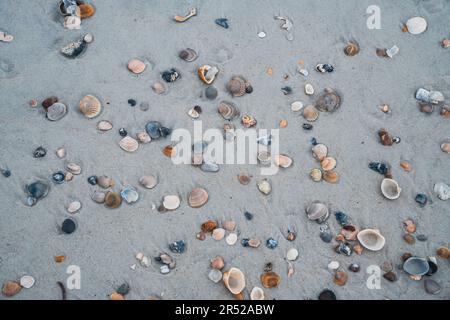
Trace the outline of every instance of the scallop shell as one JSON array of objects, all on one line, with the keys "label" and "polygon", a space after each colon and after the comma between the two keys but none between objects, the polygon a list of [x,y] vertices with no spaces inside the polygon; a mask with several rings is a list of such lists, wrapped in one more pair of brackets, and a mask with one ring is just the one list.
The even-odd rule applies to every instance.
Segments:
[{"label": "scallop shell", "polygon": [[309,219],[315,221],[319,222],[319,223],[326,220],[327,219],[329,215],[329,211],[326,205],[317,201],[316,201],[312,203],[306,208],[306,212]]},{"label": "scallop shell", "polygon": [[223,281],[226,288],[232,293],[236,295],[240,293],[244,290],[246,284],[245,280],[245,276],[240,269],[232,267],[229,271],[223,273]]},{"label": "scallop shell", "polygon": [[259,181],[257,185],[258,186],[258,190],[262,193],[266,195],[270,194],[272,189],[271,186],[270,182],[266,179],[262,179],[264,180]]},{"label": "scallop shell", "polygon": [[144,72],[146,68],[146,64],[142,61],[138,59],[133,59],[128,62],[128,70],[135,74],[140,74]]},{"label": "scallop shell", "polygon": [[394,200],[399,198],[401,191],[401,189],[396,181],[392,179],[386,178],[382,180],[381,186],[381,190],[383,195],[387,198],[391,200]]},{"label": "scallop shell", "polygon": [[219,104],[218,109],[218,113],[226,120],[232,120],[236,117],[239,116],[240,112],[239,111],[233,103],[225,101],[221,101]]},{"label": "scallop shell", "polygon": [[303,116],[305,119],[306,120],[310,122],[313,122],[317,120],[319,116],[319,112],[318,111],[314,106],[310,105],[303,109]]},{"label": "scallop shell", "polygon": [[408,32],[414,35],[417,35],[422,33],[426,31],[427,27],[427,22],[424,18],[420,17],[416,17],[409,19],[406,23],[406,25]]},{"label": "scallop shell", "polygon": [[56,102],[58,103],[55,103],[48,108],[47,109],[46,117],[51,121],[55,121],[59,120],[64,117],[67,113],[67,106],[62,103]]},{"label": "scallop shell", "polygon": [[77,201],[74,201],[72,202],[68,205],[67,210],[70,213],[75,213],[80,210],[82,206],[81,202]]},{"label": "scallop shell", "polygon": [[120,194],[115,192],[109,191],[111,192],[107,192],[105,196],[105,206],[112,209],[117,208],[121,205],[122,201],[122,198]]},{"label": "scallop shell", "polygon": [[250,299],[253,300],[263,300],[265,299],[264,290],[259,287],[254,287],[251,292],[250,295]]},{"label": "scallop shell", "polygon": [[82,168],[81,170],[81,166],[75,163],[68,163],[66,167],[69,172],[75,175],[77,175],[81,174]]},{"label": "scallop shell", "polygon": [[358,43],[353,41],[354,42],[349,42],[345,48],[345,50],[344,51],[347,56],[354,56],[358,54],[360,50],[359,44]]},{"label": "scallop shell", "polygon": [[277,166],[284,168],[288,168],[292,165],[293,161],[291,158],[285,155],[278,155],[274,157],[274,161]]},{"label": "scallop shell", "polygon": [[441,145],[441,150],[445,153],[446,153],[450,154],[450,143],[444,143],[442,144]]},{"label": "scallop shell", "polygon": [[96,191],[91,195],[91,199],[95,202],[101,204],[105,202],[106,193],[105,193],[101,191]]},{"label": "scallop shell", "polygon": [[148,189],[153,189],[157,184],[157,178],[152,175],[146,175],[148,176],[143,176],[139,179],[139,183],[144,187]]},{"label": "scallop shell", "polygon": [[209,197],[208,193],[205,189],[201,188],[194,188],[190,193],[188,197],[188,204],[193,208],[198,208],[202,206],[208,201],[208,197]]},{"label": "scallop shell", "polygon": [[211,232],[215,229],[216,229],[218,225],[216,221],[213,220],[209,220],[205,222],[201,225],[201,228],[202,232],[206,233]]},{"label": "scallop shell", "polygon": [[230,79],[226,86],[227,91],[232,95],[232,96],[237,97],[243,96],[246,92],[246,87],[247,85],[246,80],[241,77],[237,76],[235,76]]},{"label": "scallop shell", "polygon": [[309,95],[313,95],[315,91],[313,86],[311,84],[307,83],[304,88],[305,90],[305,94]]},{"label": "scallop shell", "polygon": [[280,276],[277,273],[273,272],[264,272],[260,277],[261,282],[264,287],[267,288],[273,288],[278,286],[281,280]]},{"label": "scallop shell", "polygon": [[347,283],[348,277],[347,273],[343,271],[339,271],[335,273],[333,281],[336,285],[343,286]]},{"label": "scallop shell", "polygon": [[208,85],[213,83],[215,79],[215,78],[219,71],[217,67],[208,65],[203,65],[205,66],[201,66],[198,70],[198,73],[199,77],[204,83],[208,84]]},{"label": "scallop shell", "polygon": [[370,229],[363,229],[365,230],[361,230],[357,235],[357,238],[361,245],[367,249],[373,251],[378,251],[380,250],[384,247],[385,243],[385,239],[380,233],[378,230]]},{"label": "scallop shell", "polygon": [[225,264],[223,258],[221,256],[217,256],[212,259],[211,260],[211,266],[213,269],[217,269],[219,270],[223,269],[223,268]]},{"label": "scallop shell", "polygon": [[195,61],[198,57],[198,55],[196,51],[190,48],[188,48],[181,51],[180,50],[179,57],[183,60],[189,62]]},{"label": "scallop shell", "polygon": [[441,247],[437,249],[436,254],[437,254],[439,258],[444,259],[449,259],[450,257],[450,249],[446,247]]},{"label": "scallop shell", "polygon": [[338,183],[340,179],[340,177],[338,173],[334,171],[327,171],[323,173],[323,178],[326,182],[334,184]]},{"label": "scallop shell", "polygon": [[83,4],[78,5],[79,12],[79,16],[82,20],[83,19],[89,18],[93,16],[95,12],[95,8],[90,4],[86,3],[81,3]]},{"label": "scallop shell", "polygon": [[97,184],[101,187],[106,189],[115,186],[115,183],[113,179],[108,177],[104,175],[103,175],[97,178]]},{"label": "scallop shell", "polygon": [[149,134],[145,132],[139,132],[136,136],[138,142],[145,144],[151,142],[151,138]]},{"label": "scallop shell", "polygon": [[333,157],[325,157],[321,162],[321,166],[324,171],[329,171],[333,170],[336,166],[337,162]]},{"label": "scallop shell", "polygon": [[79,106],[80,109],[84,116],[88,118],[93,118],[97,116],[101,113],[102,107],[101,102],[95,97],[91,95],[87,95],[80,101]]},{"label": "scallop shell", "polygon": [[104,132],[107,131],[111,130],[113,128],[113,124],[110,121],[104,120],[100,121],[99,121],[97,125],[97,129]]},{"label": "scallop shell", "polygon": [[326,145],[322,144],[318,144],[312,147],[312,152],[313,156],[316,160],[321,161],[326,157],[327,157],[328,152],[328,148]]},{"label": "scallop shell", "polygon": [[225,235],[225,229],[221,228],[217,228],[213,230],[212,234],[212,238],[217,241],[219,241],[223,239]]},{"label": "scallop shell", "polygon": [[329,112],[331,113],[335,111],[340,107],[341,103],[342,100],[340,96],[334,89],[328,88],[326,89],[325,89],[323,94],[317,99],[315,106],[319,111],[324,112]]},{"label": "scallop shell", "polygon": [[129,136],[127,136],[120,140],[119,145],[123,150],[129,152],[133,152],[137,150],[139,146],[139,145],[138,141],[133,138]]},{"label": "scallop shell", "polygon": [[179,197],[175,195],[168,195],[164,196],[162,204],[165,209],[168,210],[175,210],[179,207],[181,202]]}]

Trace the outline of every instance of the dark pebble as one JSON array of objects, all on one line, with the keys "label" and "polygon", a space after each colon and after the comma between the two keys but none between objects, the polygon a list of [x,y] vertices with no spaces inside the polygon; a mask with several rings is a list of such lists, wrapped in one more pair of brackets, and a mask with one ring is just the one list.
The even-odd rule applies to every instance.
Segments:
[{"label": "dark pebble", "polygon": [[245,238],[241,240],[241,243],[243,247],[247,247],[249,246],[249,242],[250,240],[251,239]]},{"label": "dark pebble", "polygon": [[132,99],[129,99],[128,102],[129,105],[133,107],[135,107],[137,103],[136,100]]},{"label": "dark pebble", "polygon": [[336,212],[335,215],[336,219],[340,225],[343,225],[341,226],[348,224],[348,217],[345,213],[341,212]]},{"label": "dark pebble", "polygon": [[118,293],[124,296],[129,293],[130,289],[130,287],[128,283],[123,283],[123,284],[119,286],[119,288],[115,291]]},{"label": "dark pebble", "polygon": [[54,183],[58,184],[62,184],[63,183],[65,179],[65,174],[61,171],[59,171],[57,172],[52,175],[52,179]]},{"label": "dark pebble", "polygon": [[336,296],[333,291],[326,289],[319,294],[318,299],[321,300],[337,300]]},{"label": "dark pebble", "polygon": [[3,176],[7,178],[11,176],[11,171],[8,169],[1,169],[1,172]]},{"label": "dark pebble", "polygon": [[282,91],[284,95],[288,95],[292,93],[292,88],[288,86],[284,87],[282,87],[281,90]]},{"label": "dark pebble", "polygon": [[333,237],[333,235],[331,233],[327,232],[321,232],[320,234],[320,238],[326,243],[330,243],[332,241]]},{"label": "dark pebble", "polygon": [[387,164],[383,163],[376,162],[372,162],[369,164],[369,168],[383,175],[387,174],[389,169],[389,167]]},{"label": "dark pebble", "polygon": [[252,220],[253,218],[253,214],[249,213],[251,212],[246,211],[244,214],[245,218],[248,220]]},{"label": "dark pebble", "polygon": [[424,242],[428,240],[428,236],[423,234],[420,234],[416,236],[416,239],[419,241]]},{"label": "dark pebble", "polygon": [[352,263],[351,265],[350,263],[349,269],[350,271],[355,272],[355,273],[360,271],[360,266],[358,264],[354,263]]},{"label": "dark pebble", "polygon": [[45,156],[46,154],[46,150],[42,147],[38,147],[33,153],[34,158],[41,158]]},{"label": "dark pebble", "polygon": [[251,85],[247,85],[245,90],[247,94],[251,94],[253,91],[253,87]]},{"label": "dark pebble", "polygon": [[230,28],[229,27],[229,23],[227,18],[219,18],[215,20],[215,23],[220,26],[226,29]]},{"label": "dark pebble", "polygon": [[218,94],[218,92],[216,88],[212,86],[210,86],[205,89],[205,97],[210,100],[213,100],[217,98]]},{"label": "dark pebble", "polygon": [[305,130],[309,131],[313,129],[313,125],[308,123],[303,123],[302,128]]},{"label": "dark pebble", "polygon": [[69,219],[64,220],[62,224],[61,229],[64,233],[69,234],[73,233],[76,229],[76,223],[73,219],[67,218]]},{"label": "dark pebble", "polygon": [[161,74],[163,80],[169,83],[176,81],[180,76],[178,72],[174,69],[172,67],[172,69],[165,71]]},{"label": "dark pebble", "polygon": [[126,129],[124,128],[120,128],[119,131],[119,135],[123,137],[127,136],[128,134]]},{"label": "dark pebble", "polygon": [[92,185],[96,185],[97,183],[97,176],[94,175],[94,176],[87,177],[89,178],[87,179],[88,183]]},{"label": "dark pebble", "polygon": [[415,201],[422,207],[423,207],[427,204],[428,200],[427,196],[424,194],[417,194],[415,198]]},{"label": "dark pebble", "polygon": [[311,140],[311,144],[314,146],[318,144],[317,139],[313,137]]},{"label": "dark pebble", "polygon": [[266,247],[270,249],[275,249],[278,245],[278,241],[272,238],[268,238],[270,239],[267,239],[266,243]]},{"label": "dark pebble", "polygon": [[391,282],[393,282],[397,281],[397,276],[394,272],[390,271],[392,272],[388,272],[383,275],[383,277],[387,280]]},{"label": "dark pebble", "polygon": [[185,250],[185,245],[184,241],[180,240],[181,241],[176,241],[169,244],[169,248],[172,252],[177,253],[183,253]]},{"label": "dark pebble", "polygon": [[171,134],[172,130],[170,128],[162,127],[161,127],[160,131],[161,137],[165,137]]}]

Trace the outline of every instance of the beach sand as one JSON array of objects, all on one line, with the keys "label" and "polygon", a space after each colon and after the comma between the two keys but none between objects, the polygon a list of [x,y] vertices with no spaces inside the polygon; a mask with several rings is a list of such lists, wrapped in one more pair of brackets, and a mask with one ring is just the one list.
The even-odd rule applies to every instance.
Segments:
[{"label": "beach sand", "polygon": [[[442,48],[438,42],[450,35],[450,0],[412,1],[376,1],[381,10],[381,30],[368,30],[366,9],[373,1],[152,1],[136,0],[125,2],[100,0],[92,1],[97,10],[93,17],[83,21],[81,30],[68,30],[63,27],[56,0],[23,1],[3,0],[0,4],[0,29],[14,35],[14,42],[0,44],[0,165],[13,171],[9,179],[0,176],[0,281],[17,280],[26,273],[35,277],[36,283],[32,289],[24,289],[12,299],[60,299],[61,294],[56,281],[66,282],[68,266],[75,265],[81,268],[81,290],[68,290],[68,299],[105,299],[125,281],[132,287],[126,299],[145,299],[154,293],[166,299],[234,299],[226,288],[209,280],[209,260],[216,255],[224,256],[227,268],[237,267],[246,274],[246,292],[261,284],[259,279],[265,263],[272,262],[282,281],[277,288],[265,289],[266,299],[315,299],[324,288],[331,288],[339,299],[449,299],[449,263],[438,258],[439,272],[431,277],[444,288],[437,296],[426,294],[423,281],[413,281],[398,267],[405,251],[421,257],[434,256],[437,248],[450,245],[449,202],[440,201],[433,193],[434,182],[450,182],[450,156],[440,151],[440,143],[450,139],[450,123],[438,114],[426,115],[418,110],[414,94],[419,87],[438,90],[450,98],[450,51]],[[186,112],[196,104],[204,108],[200,118],[204,128],[221,128],[224,122],[216,112],[220,100],[232,100],[243,113],[251,114],[258,120],[258,128],[277,128],[281,119],[288,119],[288,126],[281,130],[280,151],[294,158],[294,165],[269,178],[273,189],[270,195],[264,196],[257,190],[256,181],[262,178],[256,165],[222,165],[218,173],[206,173],[187,165],[174,165],[160,150],[171,142],[169,138],[142,145],[136,153],[127,153],[120,149],[118,129],[124,126],[133,137],[149,120],[158,120],[168,127],[193,129],[193,121]],[[378,228],[387,240],[383,250],[349,257],[335,253],[336,242],[324,243],[319,237],[319,225],[307,219],[304,209],[313,200],[325,201],[332,211],[344,211],[359,228]],[[297,100],[309,105],[315,99],[304,95],[305,82],[313,84],[317,96],[327,87],[335,88],[344,96],[341,108],[333,114],[322,113],[311,132],[302,130],[303,116],[290,110],[290,104]],[[277,239],[280,245],[272,251],[263,245],[257,249],[232,246],[208,237],[202,242],[194,237],[206,219],[236,220],[239,238]],[[118,182],[116,190],[127,184],[135,185],[141,197],[137,203],[112,210],[93,202],[89,196],[98,188],[87,184],[88,176],[106,174]],[[64,169],[68,160],[82,164],[82,174],[70,182],[52,186],[49,195],[32,207],[25,206],[25,185],[37,179],[50,179],[52,173]],[[328,146],[331,154],[337,159],[341,180],[337,185],[312,182],[308,172],[318,165],[310,153],[312,136]],[[183,239],[188,246],[184,254],[172,254],[178,266],[167,275],[160,274],[157,262],[144,269],[134,257],[139,251],[151,258],[168,249],[168,243]],[[370,161],[384,161],[392,166],[394,176],[403,190],[399,200],[389,201],[379,192],[382,176],[367,168]],[[58,122],[47,121],[42,107],[30,108],[28,101],[35,98],[40,102],[53,94],[69,106],[69,113]],[[381,289],[368,290],[366,267],[393,262],[399,281],[392,283],[381,278]],[[220,96],[212,102],[201,97],[205,86],[197,77],[197,68],[204,64],[216,65],[221,70],[214,84]],[[89,32],[96,38],[82,57],[71,61],[60,54],[59,48]],[[64,208],[73,199],[81,200],[83,208],[73,216],[78,222],[78,230],[72,235],[61,235],[57,226],[70,215]],[[337,287],[327,266],[331,260],[339,261],[345,270],[353,262],[362,265],[359,273],[349,273],[348,284]],[[252,83],[254,93],[232,99],[224,87],[232,75],[242,75]],[[102,101],[104,108],[99,118],[88,120],[78,110],[78,102],[87,94],[93,94]],[[181,72],[181,79],[170,85],[167,95],[156,95],[151,88],[162,72],[173,67]],[[428,241],[409,245],[402,239],[404,232],[402,223],[407,217],[417,221],[418,233],[428,235]],[[402,23],[413,16],[423,16],[429,22],[428,31],[417,36],[401,32]],[[208,203],[200,209],[189,208],[186,199],[191,189],[198,186],[206,188],[210,196]],[[179,194],[182,199],[181,207],[174,212],[162,213],[152,209],[166,194]],[[136,56],[152,63],[142,75],[134,76],[127,69],[127,62]],[[403,141],[391,147],[381,146],[376,131],[385,128]],[[274,15],[288,16],[293,22],[294,41],[289,42]],[[299,252],[293,277],[287,278],[286,251],[294,246]],[[154,174],[160,179],[156,189],[146,190],[139,186],[138,178],[145,174]],[[393,59],[377,58],[375,48],[389,48],[396,44],[401,50]],[[346,42],[353,39],[359,42],[362,51],[355,57],[347,57],[343,52]],[[188,46],[200,54],[195,62],[187,63],[178,58],[178,52]],[[173,21],[173,15],[187,13],[191,7],[196,7],[199,15],[182,24]],[[336,72],[324,75],[313,70],[317,63],[331,63]],[[99,120],[110,120],[114,126],[112,131],[100,134],[95,126]],[[244,187],[235,178],[242,170],[254,175],[251,183]],[[417,193],[425,193],[431,202],[422,209],[414,200]],[[34,159],[33,150],[40,146],[47,148],[47,157]],[[296,71],[301,59],[311,74],[306,79]],[[231,26],[226,30],[213,23],[219,17],[228,18]],[[399,167],[400,160],[409,160],[414,170],[408,174]],[[297,232],[297,240],[289,243],[284,237],[288,228]],[[334,235],[341,229],[332,215],[328,222]],[[58,159],[54,153],[61,146],[67,150],[66,159]],[[294,89],[291,95],[284,96],[279,88],[288,85]],[[393,112],[385,115],[378,107],[386,102]],[[54,262],[54,255],[66,255],[66,262],[58,264]],[[139,110],[141,101],[150,103],[149,111]],[[253,213],[255,218],[249,222],[242,214],[246,211]],[[139,105],[131,108],[127,102],[132,97]],[[265,31],[268,37],[258,38],[258,31]],[[273,69],[272,77],[266,74],[268,67]]]}]

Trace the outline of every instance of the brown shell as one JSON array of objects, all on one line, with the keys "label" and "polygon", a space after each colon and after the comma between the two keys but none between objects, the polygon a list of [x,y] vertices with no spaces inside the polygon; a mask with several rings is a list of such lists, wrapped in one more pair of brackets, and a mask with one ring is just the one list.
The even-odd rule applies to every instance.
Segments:
[{"label": "brown shell", "polygon": [[103,175],[97,178],[97,184],[101,187],[106,189],[110,187],[114,187],[115,185],[115,183],[113,179],[108,177],[104,175]]},{"label": "brown shell", "polygon": [[243,185],[247,185],[249,184],[251,180],[251,176],[247,174],[243,173],[240,173],[238,176],[238,181]]},{"label": "brown shell", "polygon": [[336,166],[337,162],[335,158],[331,157],[325,157],[321,162],[321,166],[324,171],[329,171],[333,170]]},{"label": "brown shell", "polygon": [[78,6],[80,14],[80,18],[83,19],[89,18],[93,16],[95,12],[95,8],[90,4],[84,3]]},{"label": "brown shell", "polygon": [[329,88],[325,88],[324,93],[316,100],[315,106],[319,111],[324,112],[329,112],[331,113],[335,111],[340,107],[342,100],[341,96],[333,89]]},{"label": "brown shell", "polygon": [[347,56],[354,56],[358,54],[360,50],[359,44],[357,42],[351,41],[353,42],[349,42],[345,48],[344,51]]},{"label": "brown shell", "polygon": [[188,204],[193,208],[198,208],[204,205],[208,200],[209,195],[208,194],[206,190],[202,188],[194,188],[190,193],[188,197]]},{"label": "brown shell", "polygon": [[243,96],[246,92],[246,88],[247,84],[246,85],[246,80],[241,77],[238,76],[234,76],[236,77],[231,78],[229,82],[227,83],[226,88],[227,90],[232,96],[237,97]]},{"label": "brown shell", "polygon": [[163,154],[168,157],[172,157],[176,155],[176,150],[172,145],[168,145],[166,146],[165,146],[163,150]]},{"label": "brown shell", "polygon": [[445,153],[450,153],[450,143],[445,143],[441,144],[441,150]]},{"label": "brown shell", "polygon": [[340,178],[339,174],[335,171],[327,171],[323,173],[323,176],[322,176],[325,181],[332,184],[335,184],[339,182]]},{"label": "brown shell", "polygon": [[237,300],[241,301],[245,300],[245,294],[243,290],[242,292],[241,292],[237,294],[233,294],[233,297]]},{"label": "brown shell", "polygon": [[415,239],[414,236],[408,233],[406,234],[405,234],[403,238],[405,241],[407,243],[411,245],[415,243]]},{"label": "brown shell", "polygon": [[209,220],[205,222],[201,225],[201,228],[202,232],[206,233],[211,232],[215,229],[217,228],[218,224],[217,222],[212,220]]},{"label": "brown shell", "polygon": [[282,120],[280,120],[279,125],[280,128],[284,128],[287,127],[288,123],[288,121],[284,119]]},{"label": "brown shell", "polygon": [[403,222],[405,229],[408,233],[414,233],[416,230],[416,226],[415,222],[411,219],[408,219]]},{"label": "brown shell", "polygon": [[336,271],[333,281],[334,283],[340,286],[344,286],[346,283],[348,279],[348,276],[346,272],[342,271],[338,271],[337,273]]},{"label": "brown shell", "polygon": [[441,248],[437,249],[436,253],[440,258],[445,259],[449,259],[450,257],[450,249],[446,247],[439,247]]},{"label": "brown shell", "polygon": [[362,246],[358,244],[357,246],[356,244],[353,248],[353,250],[357,255],[361,255],[363,251],[364,250]]},{"label": "brown shell", "polygon": [[257,123],[256,119],[249,115],[244,115],[241,120],[244,127],[249,128],[255,126]]},{"label": "brown shell", "polygon": [[412,167],[410,163],[406,161],[402,161],[401,163],[400,161],[400,166],[407,172],[408,172],[412,171]]},{"label": "brown shell", "polygon": [[121,205],[122,201],[122,198],[120,194],[115,192],[110,192],[107,192],[105,198],[105,206],[112,209],[117,208]]},{"label": "brown shell", "polygon": [[42,105],[45,110],[46,110],[55,103],[57,103],[59,101],[57,97],[56,96],[52,96],[50,97],[49,97],[42,102]]},{"label": "brown shell", "polygon": [[440,115],[445,118],[448,119],[450,119],[450,106],[443,106],[441,109]]},{"label": "brown shell", "polygon": [[222,257],[221,256],[217,256],[212,259],[211,260],[211,266],[213,269],[217,269],[219,270],[223,269],[224,265],[224,261]]},{"label": "brown shell", "polygon": [[235,118],[237,116],[239,116],[239,111],[233,103],[225,101],[221,101],[219,104],[218,109],[218,113],[226,120],[231,120]]},{"label": "brown shell", "polygon": [[281,280],[280,276],[277,273],[273,272],[264,272],[260,277],[261,282],[264,287],[267,288],[273,288],[278,286]]},{"label": "brown shell", "polygon": [[146,64],[142,61],[138,59],[133,59],[128,62],[128,70],[135,74],[140,74],[144,72],[146,68]]},{"label": "brown shell", "polygon": [[7,297],[11,297],[17,294],[21,291],[22,288],[20,284],[16,282],[12,281],[8,281],[4,283],[2,290],[3,295]]},{"label": "brown shell", "polygon": [[235,230],[236,226],[236,222],[231,220],[227,220],[222,223],[222,226],[225,230],[230,231],[230,232]]},{"label": "brown shell", "polygon": [[393,139],[391,135],[384,129],[380,129],[378,133],[380,140],[381,144],[385,146],[392,146],[393,144]]},{"label": "brown shell", "polygon": [[81,112],[88,118],[93,118],[99,115],[102,109],[102,106],[100,101],[95,97],[91,95],[87,95],[80,101],[79,106]]},{"label": "brown shell", "polygon": [[110,295],[110,299],[113,300],[125,300],[124,296],[118,293],[113,293]]},{"label": "brown shell", "polygon": [[303,117],[309,122],[313,122],[317,120],[319,116],[319,112],[318,111],[314,106],[310,105],[303,109]]},{"label": "brown shell", "polygon": [[419,102],[418,104],[419,110],[423,113],[429,114],[433,113],[434,109],[434,105],[433,105],[429,103],[423,102]]},{"label": "brown shell", "polygon": [[359,229],[352,225],[347,225],[342,228],[340,233],[344,238],[345,240],[354,241],[356,240]]},{"label": "brown shell", "polygon": [[387,57],[386,49],[383,49],[377,48],[376,51],[377,56],[382,57]]},{"label": "brown shell", "polygon": [[60,256],[55,256],[54,259],[56,263],[61,263],[65,261],[65,256],[63,255],[58,255]]}]

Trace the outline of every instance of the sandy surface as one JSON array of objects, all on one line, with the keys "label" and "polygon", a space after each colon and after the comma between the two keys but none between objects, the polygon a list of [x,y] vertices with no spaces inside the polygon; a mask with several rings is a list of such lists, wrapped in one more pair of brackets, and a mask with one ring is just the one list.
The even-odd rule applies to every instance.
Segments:
[{"label": "sandy surface", "polygon": [[[81,30],[65,30],[56,9],[56,0],[23,1],[3,0],[0,4],[0,29],[16,36],[12,44],[0,43],[0,165],[11,169],[12,175],[8,180],[0,175],[0,282],[16,280],[26,273],[36,277],[36,286],[13,297],[19,299],[60,299],[60,291],[55,282],[67,280],[66,268],[70,265],[81,266],[81,289],[68,292],[68,299],[106,299],[124,280],[131,285],[130,299],[143,299],[153,294],[161,294],[166,299],[232,299],[225,287],[208,280],[209,259],[216,255],[223,255],[227,267],[239,267],[247,276],[247,291],[260,284],[259,277],[266,262],[272,262],[282,279],[278,288],[265,290],[268,299],[294,299],[315,298],[323,288],[332,288],[339,299],[446,299],[450,298],[448,262],[439,259],[439,272],[432,277],[444,288],[438,296],[427,295],[421,281],[412,281],[396,267],[399,280],[393,284],[382,279],[380,290],[367,290],[365,267],[390,260],[398,267],[402,253],[409,252],[419,256],[435,255],[437,247],[449,244],[449,202],[440,201],[431,193],[435,182],[450,182],[450,157],[439,150],[440,143],[450,139],[450,123],[435,113],[429,117],[418,111],[413,93],[421,86],[441,91],[450,97],[450,51],[440,48],[439,41],[450,35],[450,0],[410,1],[375,1],[381,7],[382,30],[368,30],[366,10],[374,1],[278,1],[132,1],[126,2],[94,0],[97,12],[93,18],[83,21]],[[237,73],[252,82],[254,93],[233,100],[242,111],[256,117],[259,128],[277,128],[280,119],[287,119],[290,125],[281,131],[281,151],[294,158],[294,166],[270,178],[273,188],[272,195],[264,196],[255,187],[260,172],[257,166],[235,165],[222,166],[219,173],[206,173],[187,165],[175,166],[160,152],[170,139],[143,144],[136,153],[128,154],[118,147],[118,128],[126,127],[131,135],[141,131],[148,120],[159,120],[169,127],[192,129],[193,120],[185,114],[196,103],[203,107],[202,119],[204,128],[221,127],[223,123],[216,110],[219,100],[232,98],[225,92],[225,83]],[[325,244],[319,237],[319,226],[305,217],[304,207],[313,200],[325,201],[333,210],[345,211],[360,228],[379,228],[388,241],[383,251],[348,257],[336,254],[332,244]],[[306,81],[313,84],[317,93],[330,86],[342,92],[344,103],[335,114],[322,114],[310,133],[302,129],[303,117],[290,111],[290,103],[298,99],[306,104],[313,101],[302,92]],[[264,240],[272,236],[280,242],[277,249],[232,247],[207,237],[204,242],[194,239],[201,223],[208,219],[234,219],[237,223],[239,236]],[[89,195],[96,189],[85,181],[92,174],[113,176],[121,185],[130,184],[139,188],[140,200],[132,206],[124,204],[117,210],[110,210],[93,202]],[[69,183],[53,186],[48,196],[33,207],[26,207],[24,185],[38,178],[48,179],[69,160],[81,163],[84,172]],[[317,164],[310,154],[310,140],[313,136],[329,146],[342,177],[339,184],[313,183],[307,174]],[[175,256],[177,268],[167,275],[160,274],[158,265],[131,270],[137,251],[151,257],[167,249],[168,242],[181,239],[187,242],[187,252]],[[382,176],[366,168],[370,161],[386,161],[392,165],[394,175],[403,190],[401,198],[393,202],[383,198],[379,190]],[[69,114],[58,122],[47,121],[41,107],[33,109],[28,106],[29,99],[41,100],[54,94],[69,106]],[[196,68],[205,63],[218,65],[220,72],[215,84],[220,96],[214,101],[207,101],[200,97],[205,86],[197,78]],[[72,61],[60,55],[59,48],[90,31],[96,38],[83,57]],[[336,259],[346,268],[352,262],[358,262],[363,268],[359,274],[351,273],[345,287],[336,287],[326,265]],[[65,207],[72,199],[79,199],[84,207],[75,216],[80,228],[72,235],[59,234],[58,225],[68,216]],[[77,111],[78,102],[86,94],[98,95],[105,107],[99,118],[89,120]],[[183,78],[169,86],[168,95],[158,96],[150,89],[162,72],[171,66],[180,70]],[[428,235],[429,240],[411,245],[404,243],[402,221],[407,218],[416,219],[419,233]],[[429,21],[427,33],[417,36],[401,33],[401,23],[418,14]],[[165,195],[174,193],[182,196],[182,206],[174,212],[161,214],[151,208]],[[187,205],[186,196],[197,185],[209,190],[210,200],[204,207],[195,210]],[[125,65],[133,56],[150,60],[153,66],[140,76],[132,76]],[[392,147],[384,147],[378,142],[377,131],[383,126],[403,141]],[[274,15],[286,15],[293,20],[295,41],[289,42]],[[295,276],[288,278],[285,254],[293,246],[299,250]],[[145,190],[136,182],[142,174],[158,175],[160,182],[154,190]],[[363,51],[353,59],[344,55],[342,49],[350,38],[359,41]],[[394,59],[381,59],[374,54],[377,47],[392,47],[395,43],[401,51]],[[195,48],[200,54],[198,61],[186,64],[176,54],[185,47]],[[197,7],[198,15],[182,25],[171,19],[176,14],[185,14],[192,5]],[[318,62],[334,64],[336,71],[331,74],[320,74],[313,70]],[[255,176],[249,186],[239,185],[235,175],[246,170]],[[100,135],[96,128],[97,121],[109,120],[115,125],[112,131]],[[417,193],[427,193],[432,203],[421,209],[413,200]],[[303,60],[311,75],[306,79],[296,72],[298,60]],[[127,104],[128,98],[151,104],[147,112]],[[42,144],[48,151],[46,158],[34,159],[31,152]],[[231,26],[227,31],[213,24],[217,17],[229,18]],[[292,243],[283,238],[288,227],[298,232],[297,240]],[[399,166],[400,160],[410,160],[414,170],[407,174]],[[59,160],[53,152],[63,145],[67,150],[67,159]],[[387,116],[378,109],[383,102],[390,104],[393,113]],[[293,88],[293,95],[284,96],[279,89],[287,84]],[[66,254],[67,261],[57,265],[52,259],[57,254]],[[332,216],[328,222],[334,234],[339,231],[337,221]],[[247,221],[242,214],[247,210],[255,214],[253,221]],[[268,36],[262,40],[255,35],[263,29]],[[268,67],[273,68],[273,77],[265,74]]]}]

